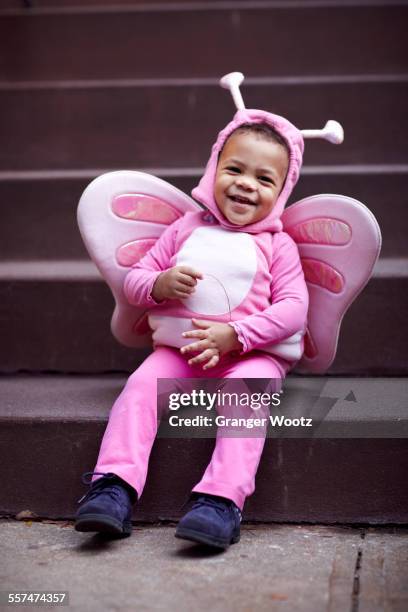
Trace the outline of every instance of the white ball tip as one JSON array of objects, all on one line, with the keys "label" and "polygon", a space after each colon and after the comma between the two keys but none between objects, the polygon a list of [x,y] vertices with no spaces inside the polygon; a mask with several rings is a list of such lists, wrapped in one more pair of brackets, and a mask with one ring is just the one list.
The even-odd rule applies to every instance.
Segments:
[{"label": "white ball tip", "polygon": [[244,77],[243,73],[239,72],[232,72],[225,75],[221,78],[219,82],[221,86],[222,87],[226,89],[231,89],[232,86],[239,87],[243,81]]},{"label": "white ball tip", "polygon": [[324,128],[325,138],[330,142],[334,144],[341,144],[344,140],[344,132],[343,128],[339,122],[333,120],[329,120],[326,124]]}]

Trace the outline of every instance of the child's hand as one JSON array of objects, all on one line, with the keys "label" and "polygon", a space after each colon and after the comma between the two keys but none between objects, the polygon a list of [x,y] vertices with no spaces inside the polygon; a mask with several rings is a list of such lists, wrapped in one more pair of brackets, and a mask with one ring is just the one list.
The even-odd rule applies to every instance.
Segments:
[{"label": "child's hand", "polygon": [[184,299],[190,296],[195,290],[195,286],[197,283],[197,279],[202,279],[203,275],[199,272],[188,266],[176,266],[160,274],[155,281],[152,291],[152,296],[158,303],[166,299]]},{"label": "child's hand", "polygon": [[189,365],[198,364],[206,362],[203,368],[205,370],[215,366],[218,362],[221,356],[233,350],[242,350],[242,346],[233,327],[225,323],[217,323],[219,322],[192,319],[193,324],[200,329],[184,332],[182,335],[187,338],[195,338],[199,340],[185,346],[180,349],[181,353],[198,352],[199,354],[188,360]]}]

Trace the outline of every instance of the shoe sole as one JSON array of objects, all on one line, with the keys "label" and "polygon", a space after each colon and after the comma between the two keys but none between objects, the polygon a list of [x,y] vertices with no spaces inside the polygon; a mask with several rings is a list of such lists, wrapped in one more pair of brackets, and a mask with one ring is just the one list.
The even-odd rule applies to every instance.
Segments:
[{"label": "shoe sole", "polygon": [[75,521],[75,530],[81,532],[96,532],[114,535],[130,536],[132,531],[132,524],[126,521],[123,523],[116,519],[107,515],[91,514],[86,514]]},{"label": "shoe sole", "polygon": [[223,549],[227,549],[230,545],[239,542],[240,538],[240,534],[236,535],[230,540],[225,540],[197,531],[190,529],[182,528],[176,530],[175,535],[176,538],[187,540],[217,548]]}]

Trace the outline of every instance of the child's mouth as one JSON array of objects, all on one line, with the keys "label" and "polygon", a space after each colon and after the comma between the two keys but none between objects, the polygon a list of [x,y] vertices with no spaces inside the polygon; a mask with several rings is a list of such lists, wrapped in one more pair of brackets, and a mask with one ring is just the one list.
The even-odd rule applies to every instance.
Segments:
[{"label": "child's mouth", "polygon": [[231,195],[227,197],[232,200],[232,201],[237,203],[240,204],[255,206],[255,203],[251,200],[248,198],[242,196],[232,195]]}]

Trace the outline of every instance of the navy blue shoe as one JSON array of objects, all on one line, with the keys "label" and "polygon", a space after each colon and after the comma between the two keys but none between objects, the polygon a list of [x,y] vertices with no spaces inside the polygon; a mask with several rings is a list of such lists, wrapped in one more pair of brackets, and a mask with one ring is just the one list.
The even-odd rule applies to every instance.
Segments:
[{"label": "navy blue shoe", "polygon": [[113,473],[102,474],[102,477],[93,482],[86,480],[87,476],[101,473],[95,472],[87,472],[82,477],[82,482],[90,485],[90,489],[79,501],[80,505],[75,518],[75,530],[82,532],[97,532],[126,537],[130,535],[132,531],[131,517],[132,513],[132,506],[137,497],[135,490],[128,484]]},{"label": "navy blue shoe", "polygon": [[190,511],[180,520],[175,533],[175,537],[222,549],[228,548],[230,544],[238,542],[240,538],[240,525],[242,516],[240,511],[233,501],[221,497],[204,494],[195,494],[193,498],[195,501]]}]

